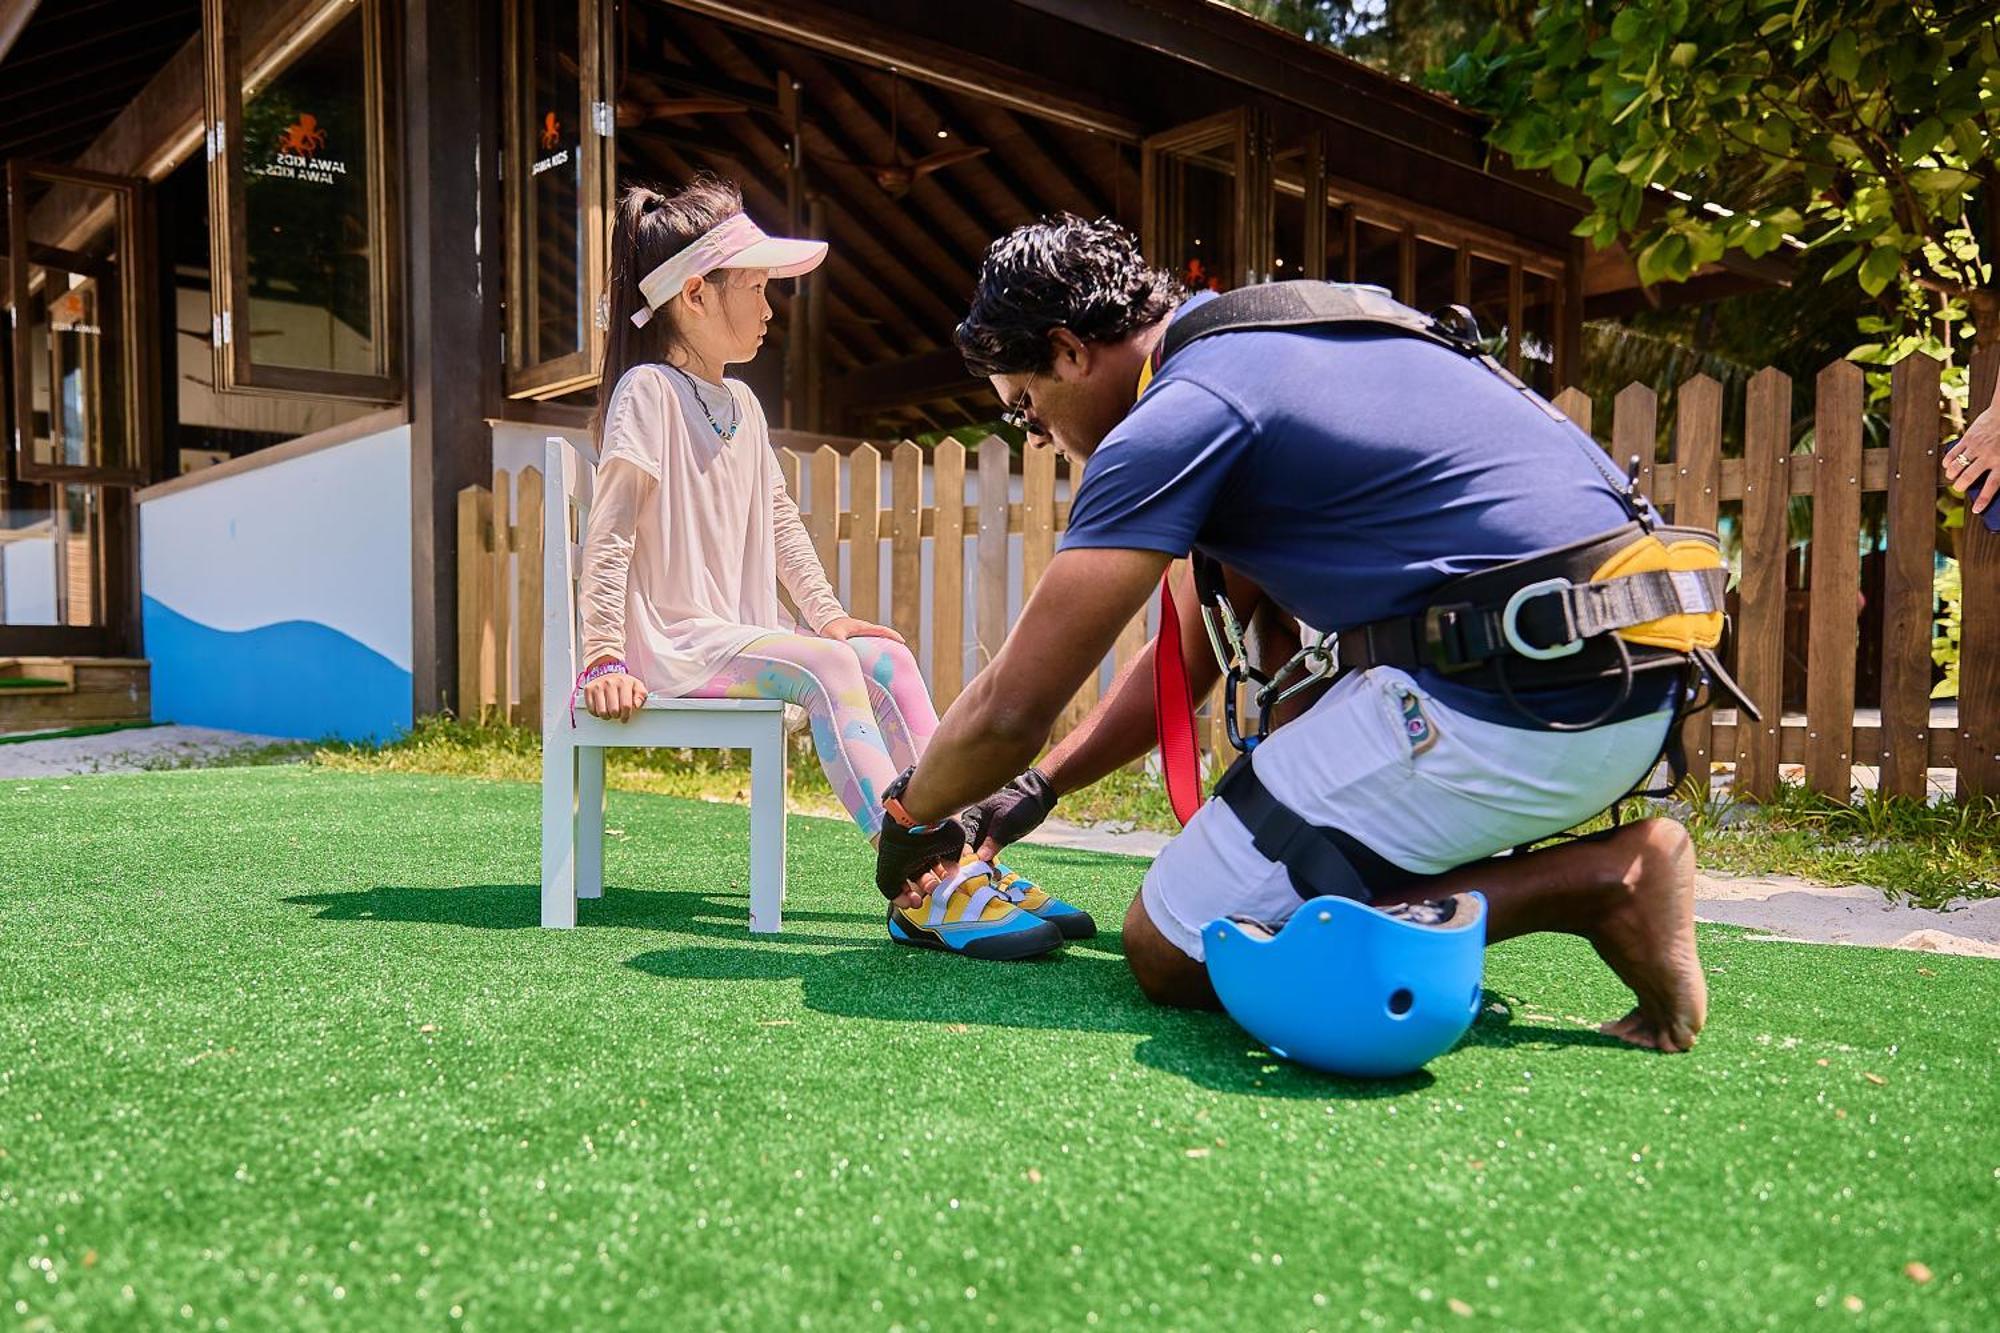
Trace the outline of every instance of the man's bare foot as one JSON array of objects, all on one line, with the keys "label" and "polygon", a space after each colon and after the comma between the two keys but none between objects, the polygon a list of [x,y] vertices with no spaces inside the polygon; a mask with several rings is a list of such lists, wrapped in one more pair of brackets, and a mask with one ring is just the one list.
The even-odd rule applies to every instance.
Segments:
[{"label": "man's bare foot", "polygon": [[1670,1053],[1690,1050],[1706,1019],[1707,995],[1705,978],[1697,953],[1694,929],[1695,863],[1691,841],[1683,826],[1669,819],[1651,819],[1632,826],[1611,841],[1631,848],[1632,858],[1619,901],[1584,933],[1600,956],[1632,990],[1639,1003],[1623,1018],[1604,1024],[1599,1030],[1632,1044]]}]

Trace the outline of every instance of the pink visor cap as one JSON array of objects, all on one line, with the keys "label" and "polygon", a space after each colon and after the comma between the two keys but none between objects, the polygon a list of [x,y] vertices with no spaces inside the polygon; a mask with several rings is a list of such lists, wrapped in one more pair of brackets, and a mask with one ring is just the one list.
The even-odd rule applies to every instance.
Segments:
[{"label": "pink visor cap", "polygon": [[644,328],[655,310],[680,295],[687,278],[722,268],[766,269],[772,278],[788,278],[805,274],[823,263],[828,250],[827,241],[772,237],[763,232],[745,213],[738,212],[709,230],[646,275],[638,285],[647,305],[630,316],[633,325]]}]

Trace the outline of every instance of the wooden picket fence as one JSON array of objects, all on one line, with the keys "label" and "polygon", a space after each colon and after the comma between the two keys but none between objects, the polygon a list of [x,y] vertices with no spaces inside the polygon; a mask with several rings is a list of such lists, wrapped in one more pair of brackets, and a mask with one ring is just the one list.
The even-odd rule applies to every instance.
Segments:
[{"label": "wooden picket fence", "polygon": [[[1722,709],[1689,719],[1684,739],[1691,765],[1733,764],[1739,794],[1765,798],[1798,765],[1811,788],[1846,801],[1857,765],[1879,768],[1883,791],[1920,797],[1930,770],[1954,770],[1959,794],[2000,793],[2000,538],[1976,522],[1962,537],[1963,643],[1956,721],[1933,726],[1931,641],[1936,613],[1933,557],[1943,415],[1937,362],[1915,355],[1895,367],[1888,447],[1863,448],[1863,374],[1853,363],[1834,362],[1816,378],[1811,447],[1792,439],[1792,382],[1771,368],[1749,382],[1739,457],[1723,458],[1723,393],[1715,380],[1698,375],[1676,390],[1671,447],[1657,459],[1661,405],[1655,392],[1635,383],[1616,395],[1606,445],[1618,464],[1637,454],[1640,485],[1676,522],[1713,527],[1726,504],[1740,512],[1742,570],[1726,659],[1765,717],[1760,725]],[[1020,459],[1021,499],[1010,499],[1014,459],[1006,442],[990,437],[973,450],[953,441],[925,450],[906,440],[883,454],[871,445],[780,451],[781,467],[823,565],[836,580],[846,553],[845,605],[855,617],[891,624],[914,646],[930,644],[930,684],[941,713],[963,689],[966,645],[982,665],[998,652],[1010,626],[1009,579],[1016,559],[1024,605],[1050,560],[1070,509],[1057,495],[1058,468],[1065,468],[1072,496],[1083,470],[1048,447],[1029,447]],[[533,468],[460,492],[460,711],[533,724],[540,714],[541,475]],[[1886,492],[1888,513],[1880,720],[1855,715],[1861,495]],[[1809,609],[1804,647],[1810,663],[1804,714],[1785,714],[1781,695],[1786,629],[1787,500],[1794,495],[1813,498]],[[1105,665],[1113,678],[1146,644],[1144,615],[1125,625]],[[1200,708],[1209,753],[1228,762],[1218,689]],[[1973,402],[1990,402],[2000,355],[1997,348],[1974,361]],[[1065,711],[1056,735],[1066,734],[1097,701],[1101,680],[1093,675]],[[962,597],[924,597],[923,563],[928,545],[932,588],[963,589],[971,559],[973,614],[968,624]],[[1555,404],[1589,432],[1595,405],[1572,388]],[[881,560],[889,561],[888,606],[881,605]]]}]

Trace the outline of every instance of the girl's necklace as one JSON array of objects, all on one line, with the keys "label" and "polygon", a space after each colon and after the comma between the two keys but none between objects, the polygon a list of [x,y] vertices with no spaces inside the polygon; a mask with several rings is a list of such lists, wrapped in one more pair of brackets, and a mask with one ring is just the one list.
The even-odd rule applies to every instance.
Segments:
[{"label": "girl's necklace", "polygon": [[730,423],[726,429],[718,422],[706,403],[696,379],[680,367],[669,363],[669,367],[682,376],[687,382],[714,433],[725,443],[732,441],[741,423],[740,406],[731,392],[732,409]]}]

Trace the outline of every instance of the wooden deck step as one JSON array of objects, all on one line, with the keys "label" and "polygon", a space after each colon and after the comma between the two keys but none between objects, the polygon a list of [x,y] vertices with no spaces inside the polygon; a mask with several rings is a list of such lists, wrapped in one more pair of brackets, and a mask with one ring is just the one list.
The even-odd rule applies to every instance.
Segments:
[{"label": "wooden deck step", "polygon": [[150,719],[150,663],[144,659],[88,657],[0,657],[0,734],[109,722],[140,721]]}]

